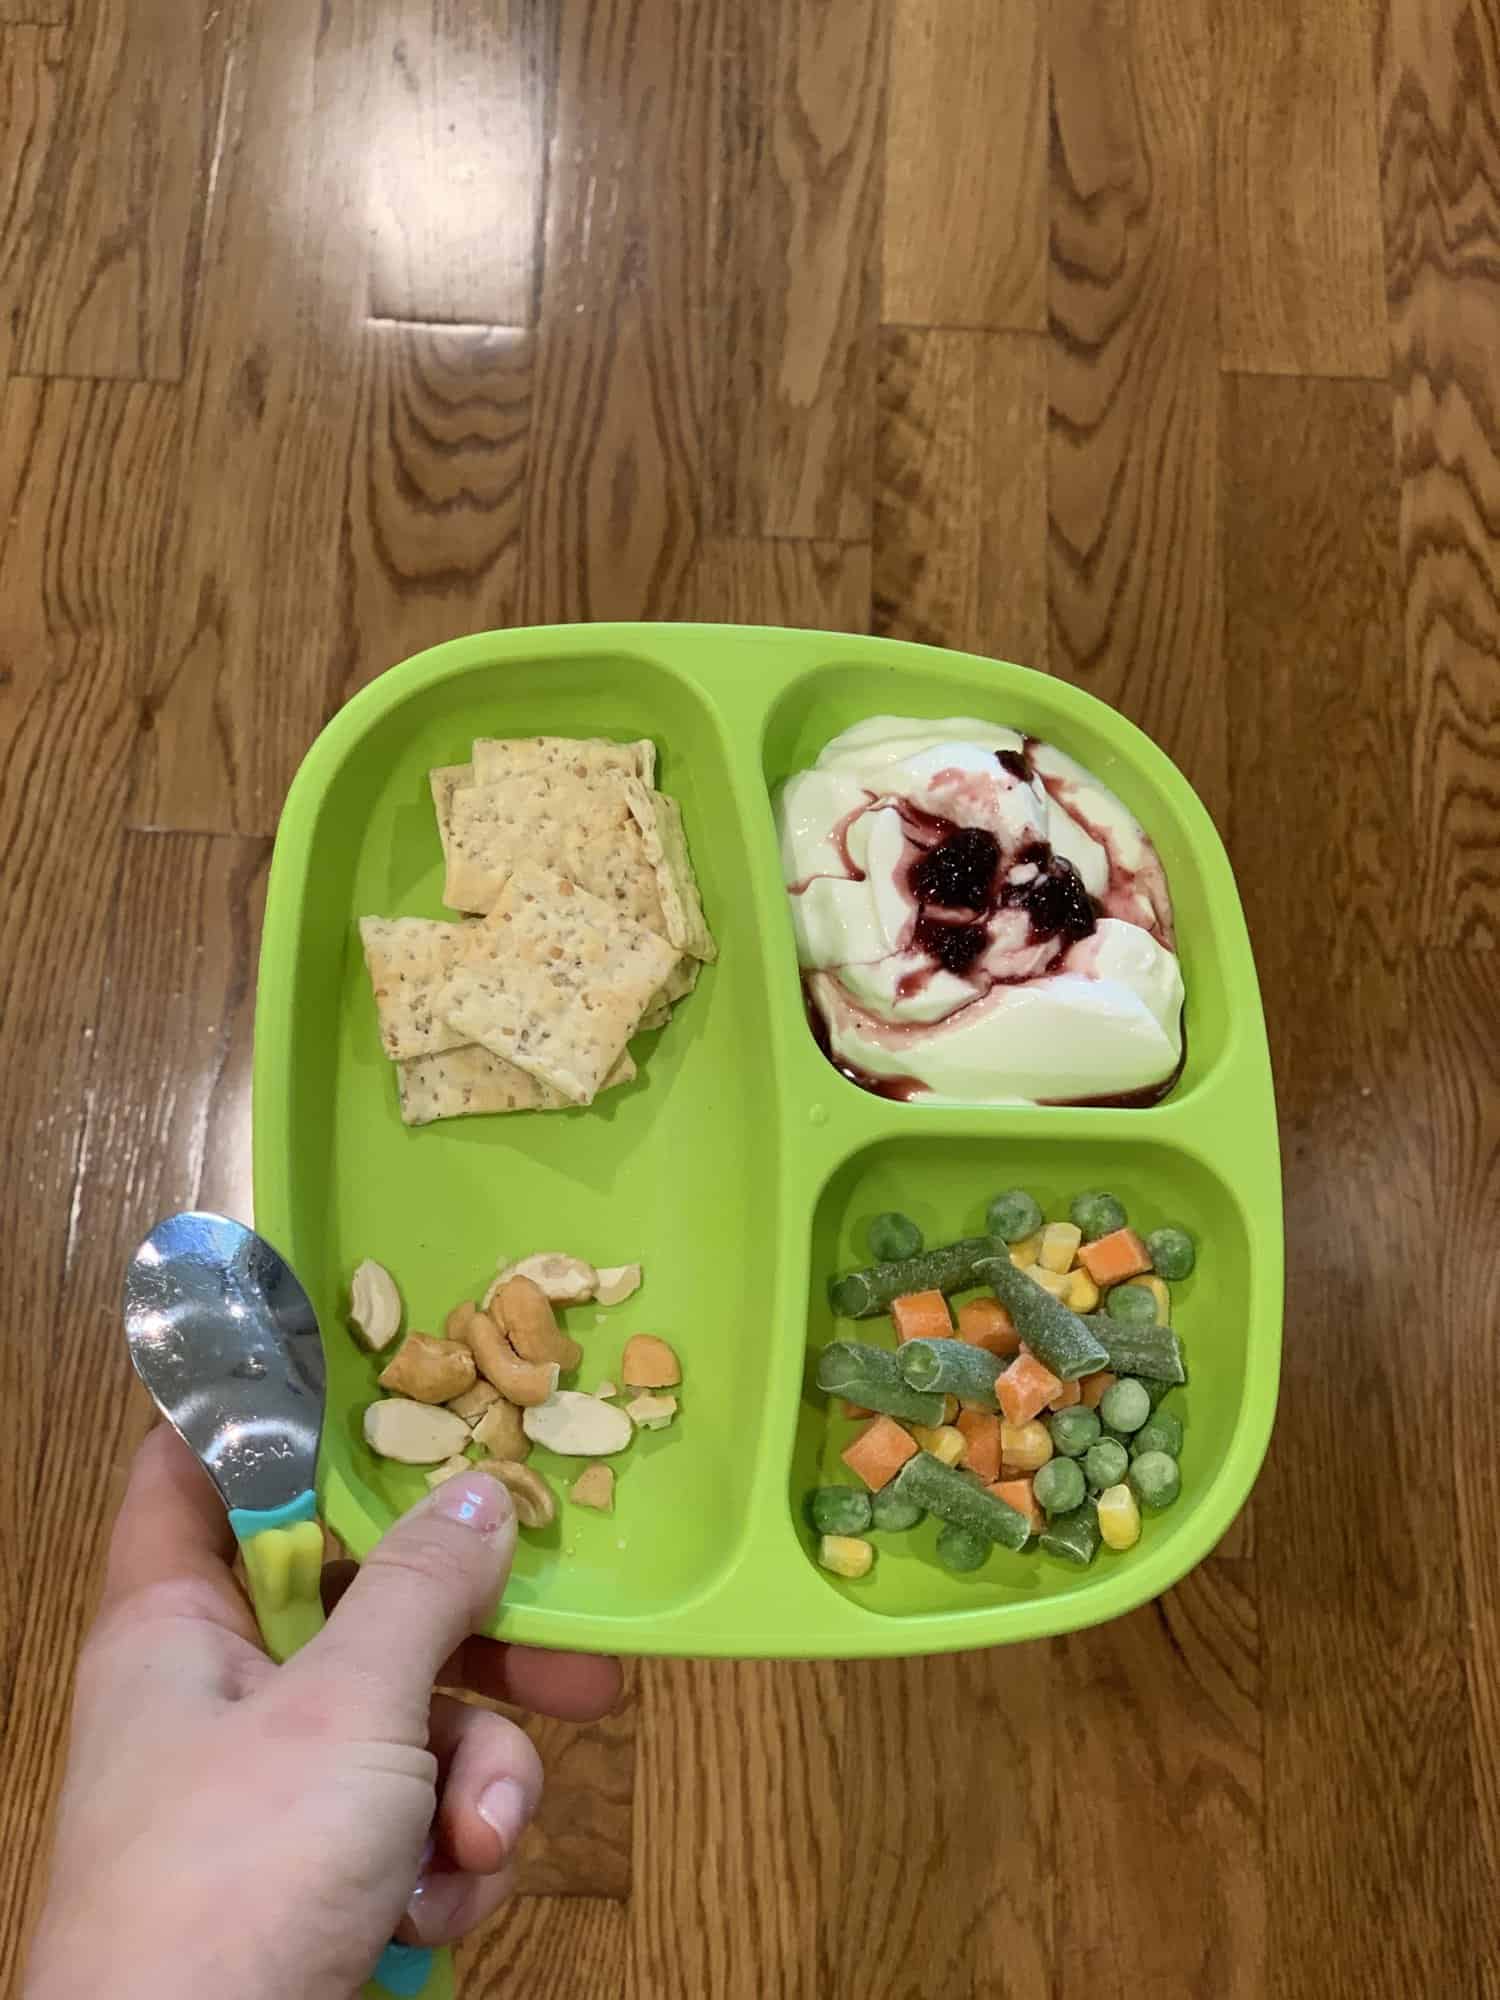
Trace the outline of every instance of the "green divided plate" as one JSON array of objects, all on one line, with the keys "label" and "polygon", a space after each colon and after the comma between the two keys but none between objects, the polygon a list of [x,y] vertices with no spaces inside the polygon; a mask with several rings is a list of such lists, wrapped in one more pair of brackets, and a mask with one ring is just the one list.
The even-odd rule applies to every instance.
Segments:
[{"label": "green divided plate", "polygon": [[[1212,1549],[1247,1497],[1269,1437],[1277,1394],[1282,1280],[1279,1166],[1271,1079],[1253,959],[1230,866],[1207,813],[1172,763],[1129,722],[1079,689],[1018,666],[869,638],[721,626],[601,625],[482,634],[441,645],[387,672],[336,715],[310,751],[286,800],[269,888],[257,1006],[253,1122],[257,1227],[290,1259],[318,1309],[327,1344],[329,1405],[320,1478],[326,1520],[358,1556],[425,1490],[421,1472],[374,1458],[360,1432],[378,1368],[344,1330],[349,1273],[367,1255],[387,1264],[404,1292],[408,1326],[436,1330],[450,1306],[481,1291],[499,1260],[549,1248],[645,1269],[644,1287],[620,1308],[572,1307],[564,1319],[587,1352],[578,1387],[616,1378],[625,1337],[646,1330],[670,1340],[684,1363],[680,1417],[618,1459],[617,1507],[605,1518],[562,1498],[582,1463],[532,1455],[562,1499],[556,1524],[523,1540],[498,1630],[515,1641],[619,1652],[783,1656],[909,1654],[1030,1639],[1114,1617],[1161,1592]],[[1157,1108],[937,1108],[867,1095],[828,1066],[807,1029],[773,823],[771,792],[845,726],[878,713],[981,716],[1055,741],[1121,794],[1157,842],[1174,898],[1187,999],[1189,1061],[1174,1092]],[[882,1537],[870,1576],[846,1583],[817,1568],[802,1506],[808,1487],[834,1476],[853,1429],[811,1385],[810,1355],[838,1332],[824,1298],[828,1273],[864,1262],[863,1228],[879,1209],[908,1210],[933,1241],[975,1231],[991,1192],[1025,1184],[1055,1217],[1074,1190],[1110,1186],[1141,1230],[1178,1220],[1199,1238],[1199,1269],[1172,1292],[1194,1379],[1172,1402],[1187,1424],[1182,1500],[1147,1524],[1138,1547],[1079,1571],[1038,1553],[994,1553],[979,1572],[956,1577],[933,1561],[934,1525]],[[426,771],[465,758],[472,737],[536,733],[655,739],[662,787],[680,798],[719,957],[662,1032],[637,1039],[638,1079],[587,1110],[467,1119],[405,1129],[380,1043],[355,925],[361,914],[443,916],[441,859]]]}]

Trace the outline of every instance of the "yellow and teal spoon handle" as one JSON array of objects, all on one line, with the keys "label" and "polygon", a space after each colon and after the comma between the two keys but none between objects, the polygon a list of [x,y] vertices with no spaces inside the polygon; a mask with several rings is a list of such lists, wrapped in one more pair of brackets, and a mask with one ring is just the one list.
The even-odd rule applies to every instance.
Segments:
[{"label": "yellow and teal spoon handle", "polygon": [[[311,1488],[279,1508],[267,1510],[230,1509],[229,1521],[241,1548],[255,1612],[266,1647],[274,1660],[281,1663],[310,1639],[324,1626],[320,1584],[324,1545]],[[453,2000],[452,1952],[393,1943],[387,1945],[364,1992],[369,2000]]]}]

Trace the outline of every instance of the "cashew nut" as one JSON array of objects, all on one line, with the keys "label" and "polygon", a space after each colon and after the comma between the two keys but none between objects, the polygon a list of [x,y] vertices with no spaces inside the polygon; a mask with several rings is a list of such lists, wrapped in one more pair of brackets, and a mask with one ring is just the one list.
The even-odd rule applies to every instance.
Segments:
[{"label": "cashew nut", "polygon": [[633,1336],[626,1344],[622,1360],[622,1379],[629,1389],[654,1389],[673,1386],[681,1382],[681,1366],[675,1353],[668,1343],[654,1336],[642,1334]]},{"label": "cashew nut", "polygon": [[628,1448],[632,1434],[630,1419],[613,1405],[577,1391],[558,1391],[542,1404],[523,1411],[524,1432],[534,1442],[565,1456],[603,1457]]},{"label": "cashew nut", "polygon": [[570,1497],[575,1504],[610,1514],[613,1508],[615,1474],[613,1468],[602,1462],[595,1462],[587,1467],[574,1481],[570,1489]]},{"label": "cashew nut", "polygon": [[432,1488],[459,1474],[470,1470],[471,1462],[462,1452],[427,1471],[424,1476],[428,1487]]},{"label": "cashew nut", "polygon": [[558,1328],[550,1301],[539,1285],[524,1275],[515,1275],[500,1286],[489,1309],[519,1355],[531,1362],[555,1362],[562,1372],[571,1372],[581,1364],[582,1348]]},{"label": "cashew nut", "polygon": [[521,1407],[542,1403],[555,1389],[560,1369],[556,1363],[531,1363],[520,1359],[490,1315],[471,1306],[463,1322],[461,1337],[472,1353],[478,1368],[507,1401]]},{"label": "cashew nut", "polygon": [[357,1337],[369,1351],[376,1352],[388,1345],[399,1329],[402,1311],[400,1295],[394,1280],[385,1268],[373,1260],[366,1259],[356,1267],[351,1282],[350,1324]]},{"label": "cashew nut", "polygon": [[598,1270],[594,1296],[601,1305],[612,1306],[621,1303],[639,1289],[642,1281],[641,1266],[637,1263],[613,1267],[602,1267]]},{"label": "cashew nut", "polygon": [[474,1470],[490,1475],[505,1485],[512,1497],[520,1526],[531,1528],[547,1526],[556,1516],[556,1502],[550,1489],[537,1473],[527,1466],[514,1461],[499,1459],[486,1459],[475,1466]]},{"label": "cashew nut", "polygon": [[498,1289],[514,1276],[525,1276],[537,1284],[550,1301],[560,1304],[578,1304],[586,1301],[593,1295],[597,1274],[593,1266],[582,1259],[563,1253],[538,1253],[501,1267],[484,1303],[488,1310]]},{"label": "cashew nut", "polygon": [[451,1340],[464,1340],[462,1329],[468,1318],[477,1308],[473,1300],[465,1300],[456,1305],[444,1318],[444,1338]]},{"label": "cashew nut", "polygon": [[521,1462],[528,1456],[531,1446],[525,1434],[520,1408],[498,1397],[473,1428],[473,1440],[496,1458]]},{"label": "cashew nut", "polygon": [[473,1386],[476,1374],[474,1357],[468,1348],[459,1342],[440,1340],[419,1332],[410,1333],[378,1379],[382,1387],[425,1404],[444,1403]]},{"label": "cashew nut", "polygon": [[605,1379],[600,1382],[594,1392],[595,1396],[601,1400],[609,1400],[618,1395],[618,1386],[611,1380]]},{"label": "cashew nut", "polygon": [[486,1380],[479,1378],[460,1395],[447,1399],[447,1407],[472,1426],[498,1398],[498,1391]]},{"label": "cashew nut", "polygon": [[642,1392],[625,1405],[625,1412],[636,1427],[643,1429],[657,1430],[666,1428],[673,1421],[678,1409],[677,1397],[667,1395],[658,1395]]},{"label": "cashew nut", "polygon": [[468,1426],[451,1412],[435,1406],[396,1397],[374,1401],[364,1411],[363,1434],[370,1449],[383,1457],[414,1465],[431,1465],[463,1451],[469,1440]]}]

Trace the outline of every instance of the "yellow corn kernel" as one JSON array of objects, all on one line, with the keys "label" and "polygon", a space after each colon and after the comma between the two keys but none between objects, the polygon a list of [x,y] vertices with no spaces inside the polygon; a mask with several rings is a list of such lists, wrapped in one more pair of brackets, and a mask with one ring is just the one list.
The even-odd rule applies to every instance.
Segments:
[{"label": "yellow corn kernel", "polygon": [[1170,1325],[1170,1294],[1167,1284],[1159,1276],[1149,1275],[1125,1281],[1132,1287],[1148,1290],[1155,1302],[1157,1323],[1164,1326]]},{"label": "yellow corn kernel", "polygon": [[954,1394],[948,1393],[944,1397],[943,1425],[950,1425],[955,1422],[960,1410],[960,1399]]},{"label": "yellow corn kernel", "polygon": [[1092,1313],[1099,1307],[1101,1295],[1098,1287],[1086,1269],[1080,1266],[1069,1273],[1069,1287],[1063,1301],[1076,1313]]},{"label": "yellow corn kernel", "polygon": [[1033,1281],[1057,1298],[1065,1298],[1071,1286],[1070,1274],[1058,1273],[1039,1262],[1029,1268],[1027,1274]]},{"label": "yellow corn kernel", "polygon": [[913,1425],[912,1435],[922,1449],[937,1457],[946,1465],[956,1466],[966,1452],[966,1442],[962,1433],[952,1426],[930,1427]]},{"label": "yellow corn kernel", "polygon": [[873,1563],[874,1549],[869,1542],[860,1538],[829,1534],[824,1534],[820,1539],[818,1554],[819,1565],[837,1575],[850,1579],[861,1578],[868,1573]]},{"label": "yellow corn kernel", "polygon": [[1017,1269],[1030,1269],[1036,1264],[1040,1251],[1044,1231],[1040,1231],[1011,1245],[1009,1250],[1010,1260]]},{"label": "yellow corn kernel", "polygon": [[1122,1483],[1102,1491],[1097,1500],[1097,1516],[1101,1537],[1110,1549],[1123,1551],[1133,1547],[1139,1538],[1141,1530],[1141,1517],[1135,1496],[1128,1484]]},{"label": "yellow corn kernel", "polygon": [[1046,1426],[1039,1421],[1034,1420],[1019,1427],[1001,1422],[1001,1447],[1002,1469],[1008,1473],[1032,1473],[1049,1461],[1054,1451],[1051,1435]]},{"label": "yellow corn kernel", "polygon": [[1042,1231],[1038,1262],[1050,1272],[1065,1273],[1070,1269],[1082,1240],[1082,1230],[1072,1223],[1057,1222],[1046,1225]]}]

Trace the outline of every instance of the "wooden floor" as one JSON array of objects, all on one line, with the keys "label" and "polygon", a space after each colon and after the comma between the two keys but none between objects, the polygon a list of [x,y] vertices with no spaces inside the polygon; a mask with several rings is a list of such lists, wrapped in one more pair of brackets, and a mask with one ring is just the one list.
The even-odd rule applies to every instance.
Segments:
[{"label": "wooden floor", "polygon": [[1282,1116],[1291,1268],[1282,1416],[1252,1507],[1211,1560],[1159,1605],[1060,1643],[945,1660],[853,1666],[649,1665],[609,1723],[541,1730],[553,1786],[518,1904],[467,1956],[470,1994],[704,2000],[1088,2000],[1122,1990],[1199,2000],[1500,1995],[1500,1464],[1495,1415],[1500,1159],[1500,14],[1493,0],[310,0],[0,0],[0,1272],[3,1282],[0,1616],[0,1990],[11,1991],[63,1742],[68,1670],[142,1404],[129,1389],[115,1310],[123,1251],[161,1211],[194,1201],[248,1211],[246,1084],[259,905],[280,799],[308,740],[341,700],[392,662],[445,635],[522,621],[707,616],[893,632],[1031,662],[1103,694],[1156,734],[1200,788],[1233,850],[1265,982]]}]

